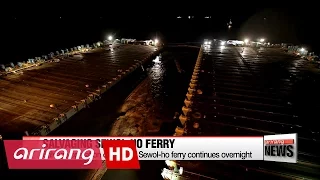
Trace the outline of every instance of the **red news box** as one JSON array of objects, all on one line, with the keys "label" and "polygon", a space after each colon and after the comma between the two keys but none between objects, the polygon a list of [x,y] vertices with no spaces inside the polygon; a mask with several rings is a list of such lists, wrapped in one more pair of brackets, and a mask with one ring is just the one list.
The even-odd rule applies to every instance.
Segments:
[{"label": "red news box", "polygon": [[294,139],[276,139],[274,140],[265,140],[264,143],[266,145],[270,144],[268,145],[275,144],[287,144],[285,145],[290,144],[294,144]]}]

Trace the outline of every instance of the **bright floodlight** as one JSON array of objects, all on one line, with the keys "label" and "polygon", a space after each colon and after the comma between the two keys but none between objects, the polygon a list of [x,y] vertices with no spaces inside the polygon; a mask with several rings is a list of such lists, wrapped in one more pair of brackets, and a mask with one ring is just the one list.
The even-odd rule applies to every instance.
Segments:
[{"label": "bright floodlight", "polygon": [[172,167],[176,166],[176,163],[175,162],[170,160],[166,160],[165,162],[168,167]]},{"label": "bright floodlight", "polygon": [[249,41],[249,39],[246,39],[243,41],[247,44]]},{"label": "bright floodlight", "polygon": [[114,38],[112,36],[108,36],[108,40],[110,41]]},{"label": "bright floodlight", "polygon": [[264,42],[266,40],[262,38],[261,40],[260,38],[260,42]]},{"label": "bright floodlight", "polygon": [[180,175],[184,174],[183,173],[183,167],[180,167],[179,172]]},{"label": "bright floodlight", "polygon": [[210,46],[211,42],[211,41],[209,41],[208,43]]},{"label": "bright floodlight", "polygon": [[159,43],[158,42],[158,39],[155,39],[155,44]]},{"label": "bright floodlight", "polygon": [[223,40],[220,44],[222,45],[220,46],[224,46],[226,42],[224,41]]},{"label": "bright floodlight", "polygon": [[303,52],[306,50],[303,48],[300,49],[302,53]]}]

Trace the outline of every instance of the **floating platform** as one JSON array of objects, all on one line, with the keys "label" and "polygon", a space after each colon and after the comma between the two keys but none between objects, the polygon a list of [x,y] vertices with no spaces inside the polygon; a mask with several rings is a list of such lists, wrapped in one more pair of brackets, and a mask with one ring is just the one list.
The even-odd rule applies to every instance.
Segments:
[{"label": "floating platform", "polygon": [[151,46],[133,45],[120,45],[111,48],[84,53],[82,54],[83,58],[75,57],[71,57],[62,59],[58,62],[45,63],[40,66],[35,66],[16,73],[1,77],[0,82],[0,134],[13,133],[25,133],[31,135],[46,135],[79,111],[89,106],[91,102],[99,99],[101,94],[137,68],[140,68],[143,63],[157,53],[157,49]]},{"label": "floating platform", "polygon": [[319,108],[320,110],[319,75],[311,74],[304,68],[306,61],[285,53],[281,49],[271,48],[265,48],[255,49],[248,47],[241,48],[237,47],[212,46],[203,48],[200,52],[189,86],[179,119],[184,127],[177,127],[175,135],[198,136],[242,136],[293,133],[298,133],[299,143],[298,164],[293,164],[256,161],[243,162],[237,161],[212,161],[204,163],[204,167],[211,167],[201,173],[220,179],[235,178],[257,179],[263,177],[297,179],[311,179],[320,176],[320,156],[319,151],[320,140],[319,127],[316,122],[320,119]]}]

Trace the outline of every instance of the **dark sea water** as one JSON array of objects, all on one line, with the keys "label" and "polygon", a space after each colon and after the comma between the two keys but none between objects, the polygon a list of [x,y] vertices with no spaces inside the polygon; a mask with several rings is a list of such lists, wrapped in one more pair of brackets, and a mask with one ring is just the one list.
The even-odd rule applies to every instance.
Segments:
[{"label": "dark sea water", "polygon": [[[147,67],[150,69],[147,78],[150,78],[152,83],[150,89],[157,103],[159,103],[161,108],[159,110],[162,115],[162,118],[167,119],[172,119],[171,123],[170,121],[163,124],[159,133],[151,135],[169,136],[173,135],[175,127],[180,123],[173,120],[174,112],[180,112],[181,110],[193,69],[199,49],[171,48],[161,54],[159,60],[154,61]],[[141,170],[137,171],[129,170],[109,170],[101,180],[123,179],[132,180],[136,179],[143,180],[153,179],[154,180],[159,180],[164,179],[160,176],[162,168],[166,167],[166,166],[164,161],[140,161]],[[174,59],[179,64],[182,70],[182,73],[178,73]]]}]

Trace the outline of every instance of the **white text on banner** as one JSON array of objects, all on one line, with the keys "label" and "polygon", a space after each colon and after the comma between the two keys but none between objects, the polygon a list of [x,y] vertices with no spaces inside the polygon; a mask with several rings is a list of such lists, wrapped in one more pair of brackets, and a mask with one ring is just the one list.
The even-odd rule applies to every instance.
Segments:
[{"label": "white text on banner", "polygon": [[73,137],[57,137],[51,136],[35,137],[25,136],[23,140],[44,140],[48,141],[61,139],[66,140],[84,140],[88,139],[93,140],[97,140],[101,150],[101,156],[104,157],[103,149],[101,145],[102,140],[135,140],[136,143],[138,156],[139,160],[263,160],[263,152],[264,144],[263,137],[191,137],[121,137],[79,137],[81,136]]}]

